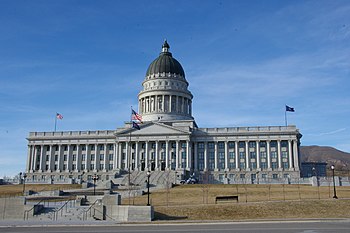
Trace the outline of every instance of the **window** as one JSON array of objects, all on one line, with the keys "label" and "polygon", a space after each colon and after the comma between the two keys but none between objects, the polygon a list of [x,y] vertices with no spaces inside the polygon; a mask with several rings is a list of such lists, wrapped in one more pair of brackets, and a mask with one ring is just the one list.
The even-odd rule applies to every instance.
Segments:
[{"label": "window", "polygon": [[67,161],[67,154],[64,154],[64,161]]},{"label": "window", "polygon": [[49,157],[51,156],[47,155],[46,156],[46,161],[49,161]]},{"label": "window", "polygon": [[272,174],[272,179],[278,179],[278,174]]},{"label": "window", "polygon": [[85,170],[85,164],[81,164],[81,170]]},{"label": "window", "polygon": [[182,159],[186,159],[186,152],[182,152],[181,155]]},{"label": "window", "polygon": [[267,155],[266,152],[260,152],[260,155],[261,159],[266,159]]},{"label": "window", "polygon": [[114,145],[113,144],[109,144],[108,147],[109,150],[114,150]]},{"label": "window", "polygon": [[271,141],[270,143],[270,147],[277,147],[277,141]]},{"label": "window", "polygon": [[166,147],[166,143],[161,143],[161,148],[165,149]]},{"label": "window", "polygon": [[82,149],[81,147],[82,151],[86,151],[86,146],[84,145],[82,145]]},{"label": "window", "polygon": [[45,170],[48,170],[49,169],[49,165],[46,165]]},{"label": "window", "polygon": [[54,170],[58,170],[58,167],[56,163],[54,166]]},{"label": "window", "polygon": [[230,149],[235,148],[235,143],[234,142],[230,142],[229,141],[228,146]]},{"label": "window", "polygon": [[220,149],[224,149],[225,147],[225,143],[223,142],[218,142],[218,148]]},{"label": "window", "polygon": [[161,158],[160,159],[164,161],[165,159],[165,152],[161,152]]},{"label": "window", "polygon": [[235,167],[235,163],[234,162],[230,162],[229,164],[229,168],[232,169],[236,168]]},{"label": "window", "polygon": [[72,170],[76,170],[76,164],[73,164],[72,166]]},{"label": "window", "polygon": [[250,159],[256,159],[256,152],[251,152],[249,153],[250,155]]},{"label": "window", "polygon": [[171,146],[172,148],[176,148],[176,143],[172,143]]},{"label": "window", "polygon": [[55,161],[58,161],[58,155],[55,155]]},{"label": "window", "polygon": [[75,161],[76,161],[76,154],[73,154],[72,156],[72,160]]},{"label": "window", "polygon": [[240,167],[241,169],[245,169],[245,162],[240,162]]},{"label": "window", "polygon": [[104,168],[104,164],[100,164],[100,168],[98,169],[103,170]]},{"label": "window", "polygon": [[75,144],[73,147],[73,150],[77,150],[77,146]]},{"label": "window", "polygon": [[239,148],[245,148],[245,142],[240,141],[239,144]]},{"label": "window", "polygon": [[50,146],[46,146],[46,151],[50,151]]},{"label": "window", "polygon": [[104,145],[99,145],[99,150],[104,150]]},{"label": "window", "polygon": [[209,150],[210,149],[214,149],[214,143],[213,142],[209,142],[208,145]]},{"label": "window", "polygon": [[273,159],[277,159],[277,152],[271,152],[271,158]]},{"label": "window", "polygon": [[198,156],[199,160],[204,160],[204,152],[198,152]]},{"label": "window", "polygon": [[95,166],[94,168],[94,164],[90,164],[90,170],[94,170]]},{"label": "window", "polygon": [[112,161],[113,161],[113,154],[109,154],[109,160]]},{"label": "window", "polygon": [[64,151],[67,151],[68,150],[68,146],[66,144],[64,147]]},{"label": "window", "polygon": [[281,147],[288,147],[288,141],[281,141]]},{"label": "window", "polygon": [[249,148],[255,148],[256,146],[256,142],[254,141],[250,141],[249,144]]},{"label": "window", "polygon": [[85,161],[86,159],[86,154],[82,154],[82,161]]},{"label": "window", "polygon": [[109,170],[113,170],[113,164],[109,164]]},{"label": "window", "polygon": [[235,159],[235,153],[233,152],[229,152],[229,158],[231,159]]},{"label": "window", "polygon": [[95,154],[91,154],[90,156],[90,160],[93,161],[95,160]]},{"label": "window", "polygon": [[90,145],[90,150],[95,150],[95,145]]},{"label": "window", "polygon": [[213,152],[209,152],[209,158],[210,160],[214,160],[215,158],[215,153]]},{"label": "window", "polygon": [[241,159],[245,159],[245,152],[239,152],[239,158]]},{"label": "window", "polygon": [[155,149],[156,148],[156,144],[154,143],[152,143],[151,146],[151,148]]},{"label": "window", "polygon": [[104,154],[100,154],[99,158],[101,159],[99,160],[104,160]]},{"label": "window", "polygon": [[198,142],[198,147],[199,149],[203,149],[204,147],[204,143],[200,142],[199,144]]},{"label": "window", "polygon": [[267,163],[265,162],[261,162],[261,164],[260,165],[263,170],[267,169]]},{"label": "window", "polygon": [[262,141],[259,143],[260,147],[266,147],[266,142],[264,141]]},{"label": "window", "polygon": [[288,158],[288,152],[284,151],[282,153],[282,158]]},{"label": "window", "polygon": [[186,143],[182,143],[181,146],[182,148],[186,148]]},{"label": "window", "polygon": [[63,164],[63,170],[67,170],[67,165],[65,164]]},{"label": "window", "polygon": [[245,174],[240,174],[240,179],[245,179]]},{"label": "window", "polygon": [[272,169],[277,169],[277,162],[272,162],[271,165]]}]

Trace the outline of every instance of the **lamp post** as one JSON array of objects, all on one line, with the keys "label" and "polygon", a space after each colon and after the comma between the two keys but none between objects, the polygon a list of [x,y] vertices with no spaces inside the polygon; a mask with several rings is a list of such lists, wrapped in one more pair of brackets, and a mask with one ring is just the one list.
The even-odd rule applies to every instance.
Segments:
[{"label": "lamp post", "polygon": [[148,197],[147,201],[148,199],[147,203],[147,206],[150,206],[150,177],[151,173],[148,169],[147,174],[147,193]]},{"label": "lamp post", "polygon": [[94,195],[95,197],[96,184],[95,186],[97,179],[98,181],[98,177],[95,173],[92,178],[94,182]]},{"label": "lamp post", "polygon": [[27,176],[26,173],[22,172],[24,173],[20,172],[20,179],[22,179],[23,185],[23,191],[22,189],[23,196],[25,193],[25,180]]},{"label": "lamp post", "polygon": [[335,179],[334,173],[335,167],[334,165],[331,165],[332,174],[333,180],[334,195],[333,198],[337,199],[338,198],[336,194]]}]

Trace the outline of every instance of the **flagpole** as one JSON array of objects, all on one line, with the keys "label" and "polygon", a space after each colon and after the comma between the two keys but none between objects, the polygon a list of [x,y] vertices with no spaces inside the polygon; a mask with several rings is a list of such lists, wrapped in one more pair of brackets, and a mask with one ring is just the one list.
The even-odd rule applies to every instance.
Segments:
[{"label": "flagpole", "polygon": [[131,133],[133,125],[132,124],[132,105],[131,107],[130,124],[129,141],[128,156],[129,156],[128,163],[128,178],[129,198],[128,197],[129,201],[129,205],[130,205],[131,191],[131,186],[130,188],[131,182],[131,172],[130,165],[131,167],[130,163],[131,164],[130,162],[132,158],[131,153]]},{"label": "flagpole", "polygon": [[55,115],[55,123],[54,132],[56,132],[57,120],[57,112]]},{"label": "flagpole", "polygon": [[285,108],[285,125],[287,128],[287,112]]}]

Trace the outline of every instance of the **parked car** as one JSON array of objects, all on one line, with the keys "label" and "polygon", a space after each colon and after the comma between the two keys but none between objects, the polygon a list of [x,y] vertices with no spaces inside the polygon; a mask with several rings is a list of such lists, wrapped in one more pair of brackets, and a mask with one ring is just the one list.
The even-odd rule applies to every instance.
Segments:
[{"label": "parked car", "polygon": [[198,180],[192,175],[186,180],[182,180],[181,179],[180,184],[194,184],[198,183]]}]

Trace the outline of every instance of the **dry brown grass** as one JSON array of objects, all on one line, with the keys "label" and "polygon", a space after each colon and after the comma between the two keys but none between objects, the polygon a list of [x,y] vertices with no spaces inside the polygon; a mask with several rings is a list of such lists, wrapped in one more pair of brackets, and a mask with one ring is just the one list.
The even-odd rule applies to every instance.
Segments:
[{"label": "dry brown grass", "polygon": [[[169,190],[160,190],[151,192],[151,202],[155,209],[157,219],[178,219],[201,220],[228,220],[251,219],[292,218],[350,218],[350,187],[337,187],[337,196],[341,199],[333,200],[333,187],[315,187],[304,185],[182,185]],[[239,203],[228,202],[215,204],[215,196],[239,195]],[[147,195],[133,198],[130,202],[136,205],[145,205],[147,202]],[[124,198],[123,203],[128,204],[129,200]]]},{"label": "dry brown grass", "polygon": [[[32,190],[36,192],[44,191],[59,190],[75,189],[79,189],[81,188],[81,184],[26,184],[25,186],[25,190]],[[18,196],[23,194],[23,185],[0,185],[0,197],[13,196]]]}]

